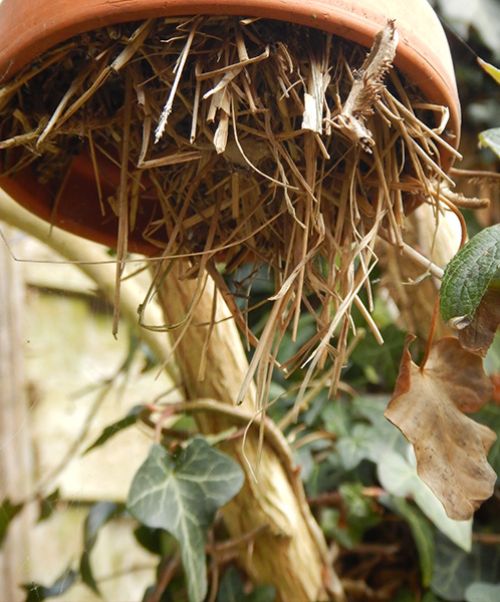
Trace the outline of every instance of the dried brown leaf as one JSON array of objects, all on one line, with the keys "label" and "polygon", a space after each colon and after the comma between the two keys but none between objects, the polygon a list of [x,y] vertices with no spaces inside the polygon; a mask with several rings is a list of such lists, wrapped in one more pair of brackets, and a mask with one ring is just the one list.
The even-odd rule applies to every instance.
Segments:
[{"label": "dried brown leaf", "polygon": [[385,412],[385,416],[398,427],[414,447],[419,475],[441,501],[449,517],[458,520],[465,520],[471,517],[478,506],[493,493],[496,475],[487,461],[487,453],[497,436],[490,429],[473,421],[462,412],[476,411],[492,396],[491,382],[483,371],[481,358],[463,349],[456,338],[446,337],[437,342],[432,349],[423,370],[413,362],[408,348],[409,340],[403,354],[395,392]]},{"label": "dried brown leaf", "polygon": [[349,94],[341,113],[335,118],[334,123],[343,133],[354,141],[360,144],[365,151],[370,152],[374,143],[373,133],[366,127],[365,118],[373,113],[373,107],[380,94],[383,83],[383,78],[391,67],[395,56],[399,39],[399,35],[395,27],[395,22],[390,20],[385,27],[376,35],[373,45],[362,66],[354,75],[354,80]]},{"label": "dried brown leaf", "polygon": [[497,330],[500,324],[500,290],[491,287],[484,296],[471,322],[464,328],[459,328],[459,332],[458,336],[461,344],[467,350],[485,357],[494,339]]}]

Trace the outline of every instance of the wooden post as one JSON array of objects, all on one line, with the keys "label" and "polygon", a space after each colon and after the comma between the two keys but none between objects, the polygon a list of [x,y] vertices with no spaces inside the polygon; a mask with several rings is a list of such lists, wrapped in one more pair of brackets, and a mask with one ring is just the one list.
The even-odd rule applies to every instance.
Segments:
[{"label": "wooden post", "polygon": [[[0,317],[0,501],[7,497],[13,502],[18,502],[26,499],[30,493],[32,478],[32,465],[29,411],[24,370],[22,325],[24,301],[24,289],[19,266],[9,254],[4,241],[0,241],[0,298],[1,302]],[[2,599],[11,602],[23,600],[25,596],[18,586],[26,579],[29,556],[29,531],[32,511],[26,509],[12,521],[0,552],[0,590]],[[8,241],[13,231],[3,226],[2,230]]]},{"label": "wooden post", "polygon": [[[258,429],[252,429],[243,448],[241,439],[227,444],[225,450],[239,462],[246,474],[245,486],[235,500],[226,506],[223,513],[225,522],[232,536],[238,537],[260,526],[267,526],[257,537],[251,549],[242,548],[240,561],[255,581],[274,585],[278,593],[278,599],[284,602],[316,602],[327,599],[327,589],[333,590],[335,599],[343,600],[342,588],[328,564],[325,540],[309,509],[298,472],[286,466],[291,453],[285,439],[273,447],[265,439],[261,457],[259,454]],[[176,358],[183,380],[187,399],[211,398],[234,407],[248,364],[236,326],[229,316],[229,310],[220,295],[215,293],[213,283],[210,279],[194,310],[194,320],[177,342]],[[165,278],[159,292],[167,324],[176,324],[184,320],[195,294],[196,281],[181,279],[177,263]],[[231,419],[216,412],[210,411],[196,415],[200,431],[204,433],[220,432],[235,424]],[[252,386],[241,408],[252,414],[256,411],[255,390]],[[213,313],[216,298],[215,325],[208,341],[207,336]],[[205,376],[200,380],[200,367],[206,359]],[[173,340],[180,336],[181,327],[172,331]],[[256,481],[249,467],[258,468]]]}]

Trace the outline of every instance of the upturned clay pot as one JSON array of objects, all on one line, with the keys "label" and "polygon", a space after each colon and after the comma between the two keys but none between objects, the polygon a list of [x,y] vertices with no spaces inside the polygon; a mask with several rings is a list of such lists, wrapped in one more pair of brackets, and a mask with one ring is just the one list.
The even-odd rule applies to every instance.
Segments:
[{"label": "upturned clay pot", "polygon": [[[369,47],[376,33],[391,19],[395,20],[400,37],[395,64],[429,101],[448,107],[450,112],[448,130],[450,143],[458,145],[460,129],[460,107],[451,56],[444,32],[434,12],[426,0],[100,0],[0,0],[0,85],[7,83],[26,65],[50,48],[77,34],[117,23],[164,16],[227,14],[262,17],[287,21],[324,30]],[[55,217],[54,224],[79,235],[113,246],[116,240],[116,221],[102,221],[96,203],[90,202],[96,195],[94,173],[87,156],[79,156],[75,161],[58,200],[61,208]],[[52,192],[40,184],[28,169],[13,177],[0,177],[0,185],[20,203],[44,219],[50,220],[54,200]],[[112,165],[103,161],[100,170],[104,188],[116,189],[118,175]],[[153,254],[154,248],[132,233],[128,243],[131,250]],[[442,155],[442,163],[446,169],[451,163],[450,155]]]}]

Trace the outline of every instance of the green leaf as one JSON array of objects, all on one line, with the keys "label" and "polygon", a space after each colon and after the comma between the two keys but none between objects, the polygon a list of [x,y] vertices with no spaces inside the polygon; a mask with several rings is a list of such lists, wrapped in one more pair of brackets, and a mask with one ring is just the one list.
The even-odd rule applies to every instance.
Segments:
[{"label": "green leaf", "polygon": [[38,523],[48,519],[51,516],[55,509],[58,501],[60,500],[60,492],[58,488],[50,494],[39,502],[40,509],[38,519]]},{"label": "green leaf", "polygon": [[166,556],[163,551],[162,546],[162,536],[170,537],[171,536],[160,529],[151,529],[141,524],[133,530],[133,534],[138,544],[151,553],[155,555]]},{"label": "green leaf", "polygon": [[479,145],[484,148],[488,148],[494,152],[499,159],[500,157],[500,127],[491,128],[480,133],[479,136]]},{"label": "green leaf", "polygon": [[79,565],[80,575],[83,583],[89,587],[93,592],[99,596],[101,595],[97,582],[94,576],[93,571],[90,560],[90,553],[85,551],[82,554],[80,558],[80,567]]},{"label": "green leaf", "polygon": [[422,600],[422,602],[440,602],[440,598],[439,600],[432,591],[427,591]]},{"label": "green leaf", "polygon": [[86,518],[84,525],[84,545],[87,550],[91,550],[94,546],[97,540],[98,530],[119,513],[122,511],[122,505],[112,502],[100,502],[93,505]]},{"label": "green leaf", "polygon": [[100,594],[99,589],[94,577],[90,560],[91,552],[97,540],[98,533],[100,528],[120,512],[122,511],[122,506],[111,502],[100,502],[92,506],[85,520],[84,527],[84,550],[80,560],[80,572],[83,583],[85,584],[97,594]]},{"label": "green leaf", "polygon": [[466,588],[465,597],[466,602],[498,602],[500,599],[500,584],[495,585],[486,583],[475,583]]},{"label": "green leaf", "polygon": [[220,584],[216,602],[239,602],[244,599],[244,592],[242,580],[238,570],[233,567],[229,567],[225,572]]},{"label": "green leaf", "polygon": [[326,430],[340,437],[349,435],[351,429],[352,423],[349,406],[343,400],[339,399],[334,403],[330,403],[325,406],[322,412],[322,417]]},{"label": "green leaf", "polygon": [[104,428],[101,434],[83,453],[83,456],[96,448],[101,446],[121,431],[135,424],[136,423],[143,408],[143,405],[137,405],[132,408],[125,417],[110,425]]},{"label": "green leaf", "polygon": [[339,488],[339,492],[343,500],[347,513],[347,517],[348,536],[353,544],[361,541],[365,531],[370,528],[376,526],[380,521],[380,516],[375,507],[374,501],[363,494],[363,487],[361,483],[343,483]]},{"label": "green leaf", "polygon": [[429,524],[419,511],[413,507],[404,498],[391,497],[388,505],[393,508],[395,512],[405,519],[411,529],[414,541],[418,551],[423,585],[427,588],[430,584],[432,579],[434,562],[434,541],[433,532]]},{"label": "green leaf", "polygon": [[5,498],[0,506],[0,546],[1,546],[7,534],[9,526],[11,522],[23,508],[24,505],[22,503],[18,504],[13,504],[9,498]]},{"label": "green leaf", "polygon": [[475,313],[483,297],[494,280],[499,278],[500,262],[500,223],[481,231],[468,242],[447,265],[442,283],[440,295],[441,313],[445,321],[458,317],[464,317],[470,320]]},{"label": "green leaf", "polygon": [[372,430],[367,436],[365,443],[366,454],[366,458],[377,464],[384,456],[386,452],[394,452],[404,453],[408,446],[407,442],[400,430],[387,420],[384,416],[384,411],[387,405],[388,397],[358,397],[351,403],[356,414],[370,422],[372,426]]},{"label": "green leaf", "polygon": [[477,60],[478,63],[484,71],[490,75],[496,82],[496,83],[500,85],[500,69],[478,57]]},{"label": "green leaf", "polygon": [[34,582],[27,584],[23,584],[22,588],[27,592],[27,596],[24,602],[41,602],[47,599],[61,596],[69,590],[75,582],[78,576],[78,573],[70,568],[67,568],[56,580],[51,586],[45,586]]},{"label": "green leaf", "polygon": [[447,516],[441,503],[418,475],[415,466],[411,464],[400,454],[393,452],[388,452],[380,460],[377,467],[378,477],[385,490],[394,495],[403,498],[411,496],[422,511],[437,528],[459,547],[466,551],[470,551],[472,539],[472,520],[466,521],[458,521],[451,519]]},{"label": "green leaf", "polygon": [[241,468],[232,459],[211,447],[202,438],[196,438],[183,450],[177,458],[172,458],[161,445],[153,445],[148,457],[134,477],[128,497],[127,508],[139,521],[151,528],[162,528],[168,531],[180,542],[182,560],[187,579],[189,598],[191,602],[202,602],[207,592],[207,580],[204,551],[206,530],[213,520],[216,511],[234,497],[242,487],[244,478]]},{"label": "green leaf", "polygon": [[350,471],[357,467],[363,459],[369,458],[369,451],[368,446],[374,430],[373,427],[363,424],[356,424],[353,428],[350,435],[339,438],[336,448],[341,462],[345,470]]},{"label": "green leaf", "polygon": [[495,432],[497,436],[497,440],[493,444],[488,455],[488,461],[500,479],[500,406],[492,403],[488,403],[478,412],[471,416],[478,422],[487,426]]},{"label": "green leaf", "polygon": [[375,384],[383,384],[388,391],[393,388],[398,375],[399,360],[403,350],[405,338],[406,334],[391,324],[380,330],[384,340],[384,345],[379,345],[373,336],[367,336],[363,342],[356,347],[350,357],[350,361],[355,365],[359,366],[363,371],[368,382]]},{"label": "green leaf", "polygon": [[231,566],[225,572],[220,584],[216,602],[274,602],[276,598],[275,588],[271,586],[258,586],[250,594],[245,594],[243,583],[240,573],[236,568]]},{"label": "green leaf", "polygon": [[448,601],[463,601],[467,588],[476,582],[496,583],[500,572],[500,547],[483,545],[475,543],[472,548],[471,553],[466,553],[455,546],[449,541],[441,537],[437,537],[434,574],[431,587],[436,594]]},{"label": "green leaf", "polygon": [[247,597],[246,600],[248,602],[275,602],[277,598],[276,594],[276,590],[273,586],[267,585],[257,586]]}]

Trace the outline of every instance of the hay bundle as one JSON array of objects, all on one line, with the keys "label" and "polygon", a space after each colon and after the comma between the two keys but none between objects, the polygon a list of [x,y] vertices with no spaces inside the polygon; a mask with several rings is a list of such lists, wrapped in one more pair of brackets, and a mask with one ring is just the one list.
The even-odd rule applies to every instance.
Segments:
[{"label": "hay bundle", "polygon": [[[198,277],[201,290],[206,272],[213,276],[239,324],[256,348],[246,384],[255,376],[264,402],[281,340],[289,329],[296,337],[302,310],[313,313],[317,326],[316,335],[281,367],[289,372],[309,358],[307,381],[319,367],[332,366],[330,386],[336,392],[351,330],[350,309],[355,303],[377,337],[381,337],[370,315],[372,300],[369,275],[378,260],[373,250],[378,235],[400,245],[405,211],[417,202],[439,203],[442,188],[450,182],[438,163],[441,150],[456,153],[442,138],[447,111],[428,103],[392,67],[398,35],[392,22],[379,34],[369,55],[359,46],[320,31],[271,20],[200,16],[188,18],[167,18],[110,27],[83,34],[47,52],[0,91],[0,144],[3,173],[14,173],[32,163],[40,179],[57,189],[62,185],[72,157],[86,147],[99,180],[99,156],[109,157],[120,171],[120,185],[115,196],[99,199],[102,213],[114,213],[119,219],[117,271],[119,280],[127,256],[127,234],[141,222],[141,237],[156,247],[163,258],[157,277],[178,257],[189,258],[189,275]],[[276,285],[270,317],[258,342],[246,329],[246,309],[233,298],[225,277],[250,262],[252,275],[262,266],[270,267]],[[156,197],[155,212],[140,221],[141,200],[147,195]],[[365,288],[367,303],[360,299]]]}]

